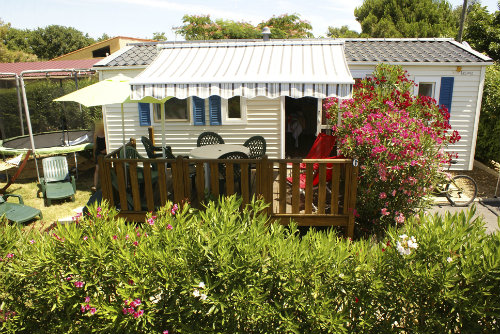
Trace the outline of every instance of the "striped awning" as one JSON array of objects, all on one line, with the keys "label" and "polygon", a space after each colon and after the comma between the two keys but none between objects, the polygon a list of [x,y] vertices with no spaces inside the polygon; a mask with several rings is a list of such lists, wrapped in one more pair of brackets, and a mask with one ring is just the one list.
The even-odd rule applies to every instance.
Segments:
[{"label": "striped awning", "polygon": [[340,41],[324,40],[291,40],[247,41],[228,41],[180,42],[162,45],[163,49],[151,65],[130,82],[132,90],[131,100],[139,100],[148,96],[160,99],[170,96],[182,99],[192,96],[204,98],[214,95],[220,96],[226,99],[235,96],[250,98],[261,96],[272,98],[283,96],[298,98],[309,96],[319,98],[334,97],[345,98],[349,96],[354,82],[347,65],[344,54],[344,43]]}]

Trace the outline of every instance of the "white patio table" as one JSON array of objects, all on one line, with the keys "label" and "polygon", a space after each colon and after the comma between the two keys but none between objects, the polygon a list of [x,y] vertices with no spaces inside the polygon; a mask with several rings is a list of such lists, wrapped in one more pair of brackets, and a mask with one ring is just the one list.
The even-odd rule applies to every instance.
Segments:
[{"label": "white patio table", "polygon": [[[197,159],[218,159],[222,155],[226,153],[233,152],[241,152],[250,155],[250,150],[246,147],[242,145],[228,144],[217,144],[215,145],[208,145],[194,148],[189,154],[190,158]],[[204,163],[205,171],[205,189],[210,190],[210,167],[208,163]]]}]

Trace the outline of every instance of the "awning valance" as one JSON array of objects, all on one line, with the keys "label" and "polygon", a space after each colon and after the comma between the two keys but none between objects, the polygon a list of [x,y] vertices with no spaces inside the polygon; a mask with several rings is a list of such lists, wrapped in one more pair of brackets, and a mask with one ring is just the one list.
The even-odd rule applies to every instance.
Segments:
[{"label": "awning valance", "polygon": [[204,98],[215,95],[225,98],[240,96],[251,98],[258,96],[273,98],[284,96],[298,98],[308,96],[319,98],[336,97],[344,98],[349,96],[354,81],[350,73],[345,59],[343,42],[327,40],[323,41],[291,40],[287,41],[270,41],[188,42],[167,44],[150,66],[130,82],[132,89],[131,100],[138,100],[150,96],[160,100],[170,95],[181,99],[193,96]]}]

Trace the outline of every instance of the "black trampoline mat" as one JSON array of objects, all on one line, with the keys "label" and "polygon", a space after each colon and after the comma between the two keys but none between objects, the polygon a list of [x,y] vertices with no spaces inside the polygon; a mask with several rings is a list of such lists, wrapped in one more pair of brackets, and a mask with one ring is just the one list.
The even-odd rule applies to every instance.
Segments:
[{"label": "black trampoline mat", "polygon": [[[93,131],[89,130],[70,130],[68,131],[64,131],[50,132],[38,134],[33,135],[35,146],[37,148],[43,148],[58,147],[65,146],[64,141],[72,141],[87,134],[90,140],[86,142],[92,142],[93,135]],[[22,136],[11,139],[4,140],[3,145],[4,147],[14,149],[31,149],[30,136]]]}]

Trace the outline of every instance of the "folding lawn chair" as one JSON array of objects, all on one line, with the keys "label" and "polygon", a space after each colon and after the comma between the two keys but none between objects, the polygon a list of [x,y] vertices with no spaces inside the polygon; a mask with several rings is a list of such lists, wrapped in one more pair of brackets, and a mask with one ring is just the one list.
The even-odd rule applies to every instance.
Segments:
[{"label": "folding lawn chair", "polygon": [[75,195],[76,189],[75,178],[69,174],[68,166],[66,157],[62,156],[55,156],[53,157],[44,158],[42,161],[44,177],[40,178],[39,188],[45,199],[45,205],[50,207],[52,199],[59,199],[71,197],[72,201],[75,201]]},{"label": "folding lawn chair", "polygon": [[[5,216],[9,221],[20,224],[31,220],[37,216],[41,219],[43,218],[42,214],[40,210],[29,206],[25,206],[21,195],[13,194],[8,194],[6,195],[0,195],[0,217],[5,215]],[[18,199],[19,203],[14,203],[6,201],[10,197],[14,197]]]}]

